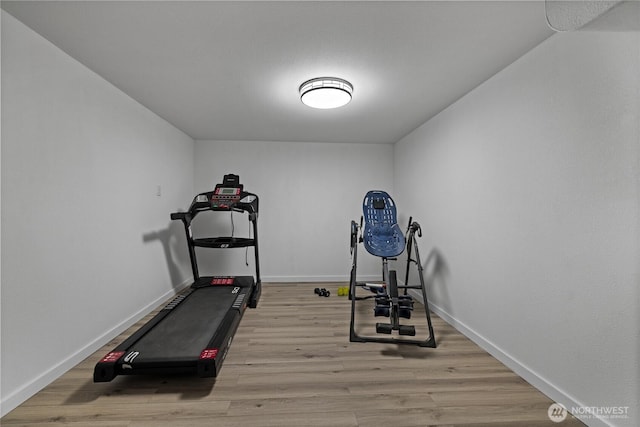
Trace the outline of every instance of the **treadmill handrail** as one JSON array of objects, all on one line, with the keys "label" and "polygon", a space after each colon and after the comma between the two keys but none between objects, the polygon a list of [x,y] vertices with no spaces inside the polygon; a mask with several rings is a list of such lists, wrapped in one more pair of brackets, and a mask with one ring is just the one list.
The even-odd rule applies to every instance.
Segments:
[{"label": "treadmill handrail", "polygon": [[[226,211],[245,212],[249,213],[249,218],[252,222],[256,219],[258,212],[259,198],[256,194],[244,191],[240,195],[240,200],[252,195],[253,199],[248,203],[238,202],[231,204],[226,208],[213,207],[211,202],[214,191],[199,193],[193,200],[187,212],[177,212],[171,213],[171,220],[181,220],[189,225],[198,213],[206,211]],[[204,198],[206,198],[206,201],[198,201]]]}]

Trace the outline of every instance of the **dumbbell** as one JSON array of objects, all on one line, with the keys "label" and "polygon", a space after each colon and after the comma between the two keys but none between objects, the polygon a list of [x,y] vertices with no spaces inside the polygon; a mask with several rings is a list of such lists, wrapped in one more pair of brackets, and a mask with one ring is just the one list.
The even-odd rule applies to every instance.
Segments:
[{"label": "dumbbell", "polygon": [[347,286],[342,286],[338,288],[338,296],[347,296],[349,293],[349,287]]},{"label": "dumbbell", "polygon": [[331,296],[330,295],[330,291],[329,291],[324,288],[315,288],[314,291],[314,293],[320,296],[327,297]]}]

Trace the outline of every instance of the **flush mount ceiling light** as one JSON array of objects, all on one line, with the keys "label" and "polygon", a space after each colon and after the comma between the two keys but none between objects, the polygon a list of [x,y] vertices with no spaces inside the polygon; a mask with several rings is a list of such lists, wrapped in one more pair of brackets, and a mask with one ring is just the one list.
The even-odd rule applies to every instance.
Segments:
[{"label": "flush mount ceiling light", "polygon": [[353,90],[353,86],[347,81],[339,78],[331,77],[323,77],[309,80],[301,84],[299,89],[301,100],[304,104],[312,108],[325,109],[337,108],[345,105],[350,102]]}]

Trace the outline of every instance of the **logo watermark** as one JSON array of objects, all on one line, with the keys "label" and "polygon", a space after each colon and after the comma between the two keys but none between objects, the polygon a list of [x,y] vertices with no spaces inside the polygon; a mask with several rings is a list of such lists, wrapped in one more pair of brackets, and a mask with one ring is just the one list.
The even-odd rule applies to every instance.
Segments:
[{"label": "logo watermark", "polygon": [[616,419],[625,419],[629,418],[629,406],[579,406],[568,409],[563,405],[559,403],[553,403],[548,407],[547,415],[552,422],[559,423],[563,422],[568,416],[570,412],[575,418],[582,420],[595,419],[609,420]]},{"label": "logo watermark", "polygon": [[568,416],[568,412],[566,408],[561,404],[557,403],[554,403],[549,406],[547,413],[548,416],[551,421],[557,423],[563,422]]}]

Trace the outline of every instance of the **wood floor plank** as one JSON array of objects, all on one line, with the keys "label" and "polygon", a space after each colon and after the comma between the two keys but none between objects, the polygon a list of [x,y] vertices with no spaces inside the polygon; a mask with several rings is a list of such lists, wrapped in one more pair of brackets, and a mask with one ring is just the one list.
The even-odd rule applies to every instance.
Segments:
[{"label": "wood floor plank", "polygon": [[[265,283],[258,308],[246,311],[218,378],[197,378],[190,376],[120,376],[109,383],[92,383],[94,363],[152,317],[154,311],[0,420],[2,426],[56,427],[61,426],[124,427],[225,426],[233,427],[342,426],[535,427],[559,425],[549,421],[547,410],[552,401],[438,317],[432,316],[439,348],[431,349],[405,345],[349,342],[350,300],[337,296],[337,287],[344,283],[298,284]],[[365,304],[356,310],[362,329],[374,334],[375,321],[371,306]],[[319,297],[312,291],[316,287],[325,287],[333,292],[330,298]],[[424,313],[417,303],[412,321],[424,322]],[[562,427],[584,425],[570,416]]]},{"label": "wood floor plank", "polygon": [[281,414],[273,414],[267,417],[263,415],[247,415],[204,418],[191,418],[187,420],[178,419],[166,420],[139,421],[137,420],[130,423],[130,427],[174,427],[178,426],[201,427],[251,427],[255,426],[268,427],[343,427],[359,426],[358,425],[355,415],[350,411],[344,412],[316,413],[307,414],[300,412]]},{"label": "wood floor plank", "polygon": [[238,401],[232,403],[227,414],[235,416],[240,415],[262,414],[267,415],[293,413],[297,411],[307,414],[318,413],[347,412],[356,407],[373,411],[394,411],[397,407],[410,408],[435,408],[436,405],[428,394],[416,394],[409,396],[392,396],[385,394],[369,396],[354,396],[334,395],[307,397],[272,398]]}]

